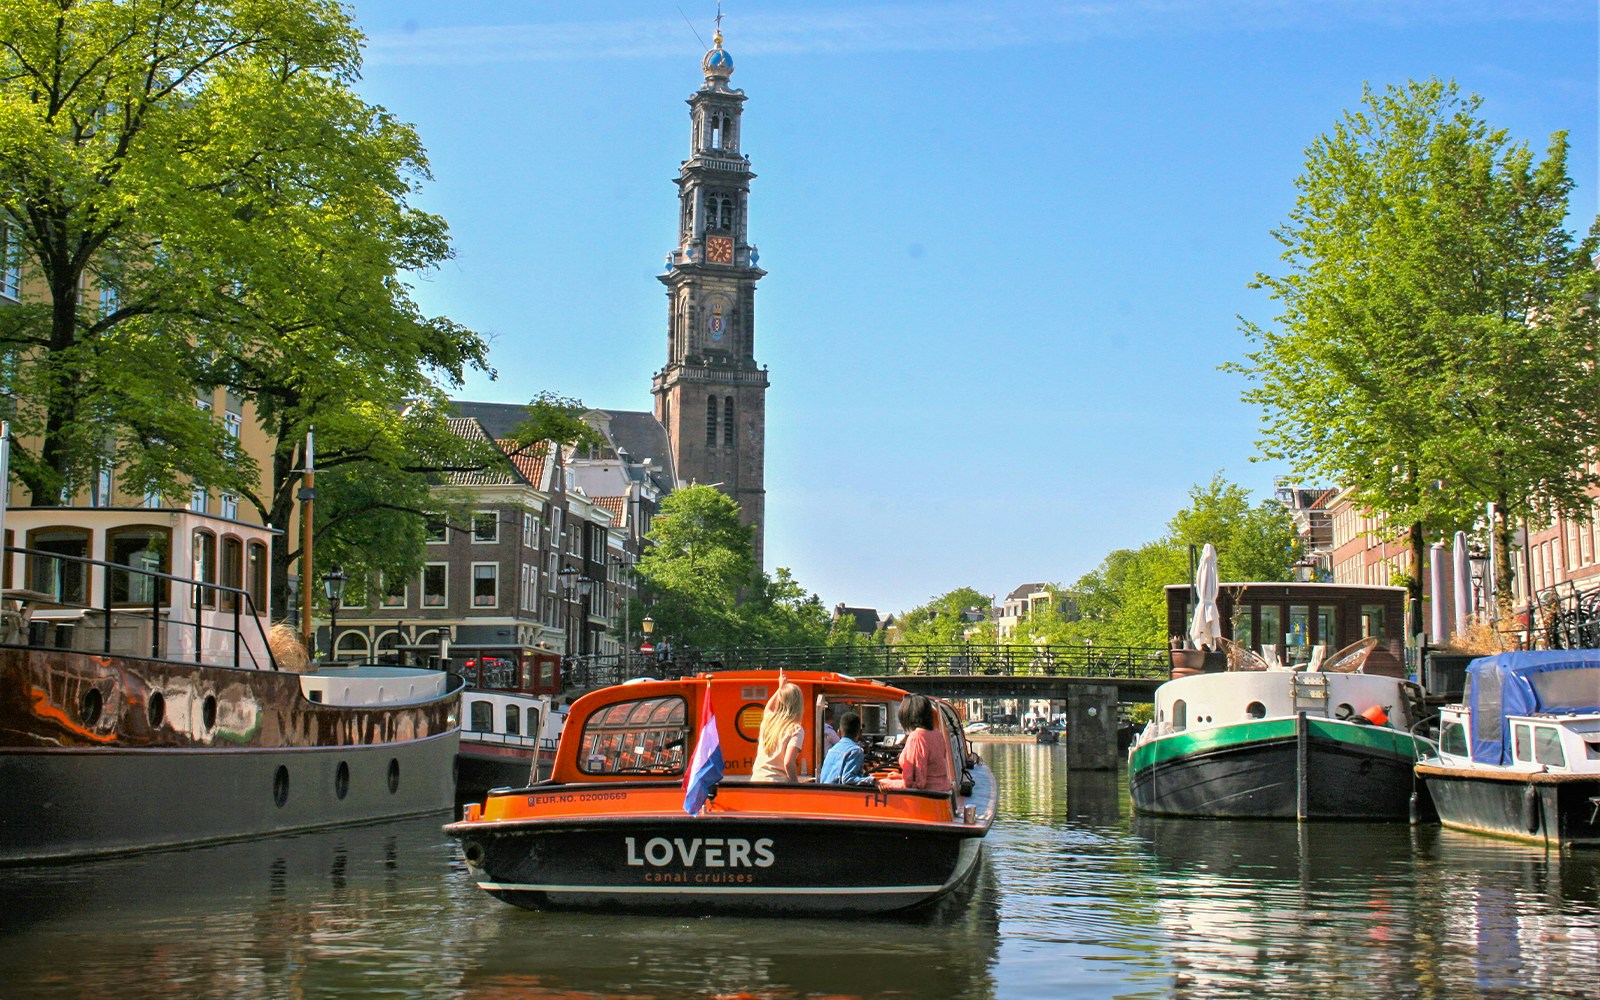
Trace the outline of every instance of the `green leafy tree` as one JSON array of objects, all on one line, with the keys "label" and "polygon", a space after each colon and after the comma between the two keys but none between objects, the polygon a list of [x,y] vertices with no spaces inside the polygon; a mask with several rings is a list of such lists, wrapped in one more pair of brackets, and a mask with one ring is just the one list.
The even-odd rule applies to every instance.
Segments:
[{"label": "green leafy tree", "polygon": [[637,564],[636,573],[650,595],[649,613],[660,641],[708,649],[739,645],[746,632],[738,607],[742,596],[758,586],[752,529],[740,522],[738,504],[711,486],[693,485],[675,491],[664,498],[647,537],[650,543]]},{"label": "green leafy tree", "polygon": [[[1509,592],[1511,532],[1516,520],[1587,512],[1596,478],[1586,459],[1600,439],[1600,367],[1597,363],[1595,231],[1580,241],[1565,229],[1570,194],[1566,133],[1554,133],[1543,161],[1479,117],[1480,100],[1436,79],[1363,94],[1363,104],[1310,146],[1295,208],[1275,235],[1285,248],[1286,273],[1256,279],[1284,309],[1273,328],[1241,322],[1255,349],[1233,367],[1253,382],[1243,398],[1264,408],[1263,453],[1288,460],[1302,473],[1350,487],[1356,502],[1409,529],[1414,566],[1421,568],[1428,537],[1473,525],[1488,500],[1496,504],[1502,592]],[[1420,598],[1420,571],[1411,580],[1412,597]]]},{"label": "green leafy tree", "polygon": [[967,633],[972,630],[983,631],[983,626],[988,625],[986,641],[993,641],[993,625],[988,621],[993,599],[970,587],[961,587],[934,598],[927,603],[897,616],[900,625],[898,642],[910,645],[933,645],[967,642]]}]

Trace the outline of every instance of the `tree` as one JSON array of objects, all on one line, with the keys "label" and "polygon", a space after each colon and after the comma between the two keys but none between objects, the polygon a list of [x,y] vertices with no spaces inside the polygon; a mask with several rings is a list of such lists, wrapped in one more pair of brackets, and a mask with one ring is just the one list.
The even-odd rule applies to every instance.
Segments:
[{"label": "tree", "polygon": [[721,648],[739,644],[745,631],[738,609],[741,596],[759,585],[754,558],[753,529],[739,522],[739,508],[735,502],[711,486],[693,485],[674,491],[663,500],[647,538],[651,542],[637,564],[636,572],[650,596],[649,612],[655,623],[655,634],[666,641],[703,648]]},{"label": "tree", "polygon": [[1243,398],[1264,408],[1263,454],[1289,460],[1297,471],[1350,487],[1354,501],[1411,530],[1413,599],[1419,599],[1427,537],[1472,526],[1488,500],[1496,503],[1502,593],[1509,593],[1511,534],[1516,519],[1537,521],[1553,512],[1582,514],[1597,480],[1585,458],[1600,441],[1600,366],[1596,366],[1597,323],[1593,302],[1600,280],[1591,264],[1597,232],[1578,242],[1565,228],[1569,191],[1566,133],[1553,134],[1543,162],[1478,117],[1480,98],[1461,95],[1455,85],[1432,80],[1363,94],[1364,110],[1352,112],[1310,146],[1295,209],[1274,235],[1285,248],[1286,274],[1255,279],[1283,308],[1274,330],[1240,320],[1255,349],[1231,367],[1253,382]]},{"label": "tree", "polygon": [[[122,0],[0,0],[0,211],[15,219],[26,263],[41,277],[46,296],[0,317],[0,344],[11,353],[4,374],[18,432],[43,442],[18,454],[15,468],[38,502],[54,502],[112,464],[124,493],[183,493],[191,482],[240,495],[269,526],[287,529],[306,462],[301,443],[315,424],[331,506],[395,510],[416,502],[419,485],[410,474],[486,461],[448,433],[442,395],[471,369],[488,370],[482,338],[444,318],[423,316],[411,301],[405,277],[449,258],[444,221],[410,206],[407,199],[429,172],[415,131],[355,96],[360,39],[344,6],[332,0]],[[222,426],[194,406],[193,397],[222,386],[251,403],[275,447],[265,478]],[[281,600],[290,552],[279,547],[273,587]],[[368,542],[385,532],[370,525],[351,536]],[[339,491],[341,466],[352,473],[348,495]],[[85,302],[80,290],[96,286],[99,302]]]},{"label": "tree", "polygon": [[967,631],[988,625],[988,640],[992,642],[993,628],[988,618],[993,599],[970,587],[961,587],[934,598],[927,603],[897,616],[900,626],[898,642],[911,645],[932,645],[960,643],[966,641]]}]

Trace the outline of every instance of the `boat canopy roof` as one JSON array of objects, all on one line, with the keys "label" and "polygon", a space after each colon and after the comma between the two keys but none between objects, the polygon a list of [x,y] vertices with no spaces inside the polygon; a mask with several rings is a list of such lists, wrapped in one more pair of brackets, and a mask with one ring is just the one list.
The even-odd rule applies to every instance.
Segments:
[{"label": "boat canopy roof", "polygon": [[1504,653],[1476,659],[1468,665],[1469,701],[1472,714],[1472,759],[1482,763],[1509,764],[1510,735],[1508,717],[1545,713],[1583,713],[1600,711],[1600,649],[1540,650]]}]

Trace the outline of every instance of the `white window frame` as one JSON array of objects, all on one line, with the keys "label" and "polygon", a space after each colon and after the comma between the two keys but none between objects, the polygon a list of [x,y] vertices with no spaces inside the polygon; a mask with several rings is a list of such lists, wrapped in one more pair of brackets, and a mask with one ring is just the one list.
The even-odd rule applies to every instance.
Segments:
[{"label": "white window frame", "polygon": [[[499,540],[499,516],[498,511],[490,510],[478,510],[473,512],[471,522],[472,544],[497,544]],[[479,522],[482,517],[488,517],[493,523],[493,537],[485,538],[479,537]]]},{"label": "white window frame", "polygon": [[538,522],[531,511],[523,511],[522,542],[525,548],[535,548],[537,544],[537,526]]},{"label": "white window frame", "polygon": [[229,493],[222,493],[220,499],[220,513],[223,518],[231,520],[238,520],[238,497]]},{"label": "white window frame", "polygon": [[389,594],[385,583],[380,573],[376,590],[379,597],[379,606],[383,608],[404,608],[408,606],[409,592],[409,585],[403,585],[398,595]]},{"label": "white window frame", "polygon": [[429,521],[425,523],[425,545],[446,545],[449,543],[450,531],[450,527],[447,519],[441,516],[437,520],[443,530],[438,538],[432,538],[427,535],[428,528],[434,519],[430,516]]},{"label": "white window frame", "polygon": [[0,296],[16,301],[20,301],[22,248],[16,224],[5,220],[0,220]]},{"label": "white window frame", "polygon": [[[495,609],[499,607],[498,562],[473,562],[471,566],[471,604],[474,609]],[[487,579],[493,582],[493,590],[492,601],[485,603],[480,603],[480,596],[478,592],[478,583],[480,579]],[[483,568],[490,571],[486,577],[480,577],[480,572]]]},{"label": "white window frame", "polygon": [[[421,607],[425,609],[430,608],[449,608],[449,562],[430,562],[424,564],[419,575],[419,593],[421,597]],[[443,585],[439,602],[431,602],[427,584],[427,579],[429,571],[436,568],[441,571]]]}]

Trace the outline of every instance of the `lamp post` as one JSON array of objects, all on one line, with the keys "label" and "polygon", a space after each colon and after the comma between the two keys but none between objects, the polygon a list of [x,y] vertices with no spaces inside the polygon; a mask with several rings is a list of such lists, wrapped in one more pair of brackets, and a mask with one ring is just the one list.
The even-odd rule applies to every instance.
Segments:
[{"label": "lamp post", "polygon": [[323,578],[324,588],[330,611],[329,661],[337,660],[337,614],[342,604],[342,600],[348,578],[340,565],[334,564]]},{"label": "lamp post", "polygon": [[1485,580],[1488,573],[1490,560],[1488,554],[1473,545],[1469,550],[1468,558],[1473,589],[1473,607],[1475,613],[1481,613],[1488,601],[1485,591]]},{"label": "lamp post", "polygon": [[578,575],[576,569],[570,566],[564,566],[558,574],[566,599],[567,611],[565,632],[567,643],[567,655],[572,655],[573,651],[572,610],[571,605],[573,598],[576,579]]},{"label": "lamp post", "polygon": [[613,563],[618,567],[617,582],[617,594],[623,606],[624,626],[620,648],[625,660],[631,651],[630,606],[627,589],[624,583],[630,565],[624,552],[613,556]]},{"label": "lamp post", "polygon": [[585,576],[579,576],[577,583],[582,612],[578,625],[578,640],[581,654],[587,654],[588,619],[590,611],[594,581]]},{"label": "lamp post", "polygon": [[653,619],[647,615],[641,622],[641,626],[643,638],[639,648],[639,652],[646,655],[653,654],[654,650],[651,637],[653,632],[654,624]]}]

